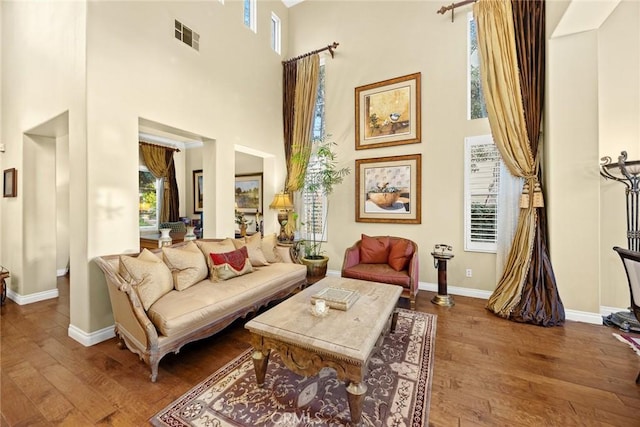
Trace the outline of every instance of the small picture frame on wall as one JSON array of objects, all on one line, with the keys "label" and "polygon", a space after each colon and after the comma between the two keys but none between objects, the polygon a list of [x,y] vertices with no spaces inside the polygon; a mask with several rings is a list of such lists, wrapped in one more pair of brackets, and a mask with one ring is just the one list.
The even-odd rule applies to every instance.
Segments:
[{"label": "small picture frame on wall", "polygon": [[356,150],[375,148],[416,143],[421,142],[421,73],[412,74],[358,87],[355,88],[355,124],[356,128],[355,143]]},{"label": "small picture frame on wall", "polygon": [[17,197],[17,171],[14,167],[9,169],[5,169],[4,172],[3,197]]},{"label": "small picture frame on wall", "polygon": [[253,174],[244,174],[235,176],[235,206],[237,211],[243,213],[262,213],[263,199],[263,173],[255,173]]},{"label": "small picture frame on wall", "polygon": [[194,213],[203,213],[203,170],[193,170],[193,181],[194,203]]}]

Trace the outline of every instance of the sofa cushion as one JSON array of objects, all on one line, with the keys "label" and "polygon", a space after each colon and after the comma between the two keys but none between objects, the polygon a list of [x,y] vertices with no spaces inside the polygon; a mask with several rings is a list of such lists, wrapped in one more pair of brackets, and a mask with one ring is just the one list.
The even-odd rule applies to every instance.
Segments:
[{"label": "sofa cushion", "polygon": [[262,249],[262,238],[260,234],[256,232],[256,234],[238,239],[233,240],[234,245],[237,250],[244,246],[247,248],[249,259],[253,267],[264,266],[269,264]]},{"label": "sofa cushion", "polygon": [[204,255],[192,241],[183,246],[175,248],[168,246],[163,247],[162,251],[165,263],[172,272],[174,286],[176,290],[181,291],[196,283],[207,278],[208,274],[208,270]]},{"label": "sofa cushion", "polygon": [[128,256],[124,255],[120,256],[120,274],[132,287],[136,292],[145,310],[146,310],[162,296],[173,290],[173,281],[171,272],[161,259],[146,249],[145,249],[136,257]]},{"label": "sofa cushion", "polygon": [[400,271],[405,269],[410,258],[412,250],[409,249],[410,243],[405,239],[393,239],[390,244],[390,250],[388,259],[388,263],[395,271]]},{"label": "sofa cushion", "polygon": [[410,288],[410,277],[408,274],[407,270],[397,271],[392,268],[387,264],[358,264],[342,271],[342,276],[345,277],[363,280],[392,284],[401,286],[405,288]]},{"label": "sofa cushion", "polygon": [[268,266],[255,268],[251,274],[237,277],[223,282],[213,283],[209,280],[205,280],[188,288],[182,292],[172,291],[165,295],[152,306],[148,313],[149,317],[161,335],[172,337],[209,325],[212,321],[233,318],[239,310],[245,310],[300,282],[306,277],[306,269],[304,265],[289,263],[276,263]]},{"label": "sofa cushion", "polygon": [[207,267],[209,268],[209,277],[215,280],[215,273],[210,255],[212,253],[222,253],[229,252],[235,250],[235,247],[232,240],[228,238],[221,241],[214,242],[210,241],[206,241],[196,240],[196,244],[203,253],[207,263]]},{"label": "sofa cushion", "polygon": [[212,280],[225,280],[252,272],[252,266],[248,256],[247,246],[244,246],[239,249],[224,253],[211,253],[210,256],[212,260],[215,276],[212,276]]},{"label": "sofa cushion", "polygon": [[386,264],[388,260],[389,250],[390,245],[388,236],[382,237],[371,237],[363,234],[361,235],[360,256],[360,262],[366,264]]},{"label": "sofa cushion", "polygon": [[262,251],[265,256],[266,260],[270,263],[283,262],[283,259],[280,254],[277,248],[277,236],[274,232],[263,236],[261,243],[262,247]]}]

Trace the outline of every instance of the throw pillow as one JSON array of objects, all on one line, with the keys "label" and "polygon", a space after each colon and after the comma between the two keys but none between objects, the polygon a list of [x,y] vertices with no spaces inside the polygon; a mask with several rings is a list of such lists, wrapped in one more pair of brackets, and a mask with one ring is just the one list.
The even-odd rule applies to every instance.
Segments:
[{"label": "throw pillow", "polygon": [[389,250],[390,245],[388,236],[382,237],[371,237],[363,234],[361,235],[360,256],[360,263],[367,264],[386,264],[388,260]]},{"label": "throw pillow", "polygon": [[176,290],[181,291],[207,278],[208,274],[208,270],[204,256],[192,240],[185,245],[177,248],[168,246],[162,248],[164,260],[172,273],[173,277],[174,286]]},{"label": "throw pillow", "polygon": [[233,242],[236,249],[240,249],[243,246],[247,248],[249,259],[253,267],[269,265],[269,263],[265,256],[262,249],[261,236],[259,233],[253,234],[255,235],[245,237],[242,239],[235,239]]},{"label": "throw pillow", "polygon": [[282,256],[280,254],[277,249],[277,237],[276,233],[272,233],[264,236],[261,243],[262,247],[263,254],[265,255],[266,260],[270,263],[283,262]]},{"label": "throw pillow", "polygon": [[246,246],[240,247],[240,249],[225,253],[211,253],[210,255],[215,273],[215,279],[220,280],[225,280],[252,272],[252,266],[249,260]]},{"label": "throw pillow", "polygon": [[173,290],[173,281],[171,272],[161,259],[148,250],[144,249],[137,257],[128,256],[124,255],[120,256],[120,273],[129,283],[136,292],[145,310],[148,310],[151,305],[164,295]]},{"label": "throw pillow", "polygon": [[196,240],[196,244],[201,251],[203,253],[210,271],[210,278],[215,280],[215,273],[212,262],[210,257],[210,253],[222,253],[229,252],[235,250],[235,247],[232,239],[228,238],[221,241],[216,242]]},{"label": "throw pillow", "polygon": [[393,269],[397,271],[401,271],[405,269],[410,258],[407,255],[409,243],[406,239],[399,239],[392,242],[388,259],[388,263]]}]

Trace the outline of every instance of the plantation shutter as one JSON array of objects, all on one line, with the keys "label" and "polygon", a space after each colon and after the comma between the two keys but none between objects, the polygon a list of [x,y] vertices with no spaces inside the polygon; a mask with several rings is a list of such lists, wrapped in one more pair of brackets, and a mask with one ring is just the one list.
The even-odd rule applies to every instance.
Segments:
[{"label": "plantation shutter", "polygon": [[[304,224],[303,228],[304,232],[303,238],[310,240],[314,239],[313,235],[315,234],[315,240],[319,241],[323,240],[324,234],[323,225],[325,224],[326,208],[326,197],[320,192],[310,192],[306,191],[301,192],[304,212],[301,220]],[[319,166],[316,162],[316,159],[312,155],[308,167],[309,174],[318,170]],[[315,224],[312,220],[315,214]]]},{"label": "plantation shutter", "polygon": [[490,135],[483,136],[466,138],[465,145],[465,250],[469,251],[490,252],[496,252],[497,226],[497,218],[498,212],[497,199],[500,183],[501,156]]}]

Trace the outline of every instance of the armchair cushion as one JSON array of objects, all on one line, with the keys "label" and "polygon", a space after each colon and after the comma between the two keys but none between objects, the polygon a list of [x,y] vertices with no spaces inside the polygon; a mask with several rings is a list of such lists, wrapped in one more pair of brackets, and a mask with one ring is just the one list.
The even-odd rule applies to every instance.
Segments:
[{"label": "armchair cushion", "polygon": [[412,254],[412,247],[406,239],[397,239],[391,243],[390,251],[388,259],[388,264],[396,271],[400,271],[405,270],[408,262]]},{"label": "armchair cushion", "polygon": [[387,264],[388,260],[390,245],[388,236],[380,237],[370,237],[364,234],[361,235],[360,258],[360,262],[364,264]]},{"label": "armchair cushion", "polygon": [[408,289],[410,289],[411,279],[406,270],[402,271],[396,271],[387,264],[358,264],[342,271],[342,276],[357,279],[398,285]]}]

